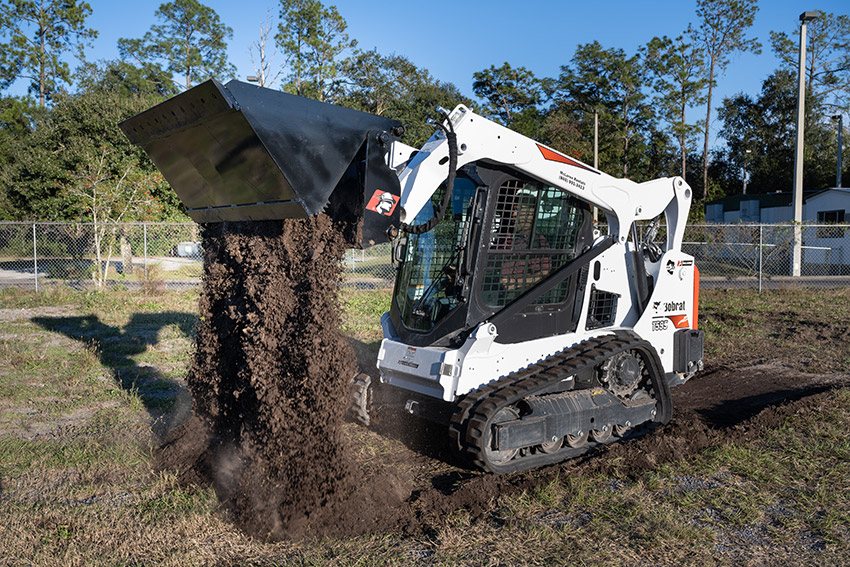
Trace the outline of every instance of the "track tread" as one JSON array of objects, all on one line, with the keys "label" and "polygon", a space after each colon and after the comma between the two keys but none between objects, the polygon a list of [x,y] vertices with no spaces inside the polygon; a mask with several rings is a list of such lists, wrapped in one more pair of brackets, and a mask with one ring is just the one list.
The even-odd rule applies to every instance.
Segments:
[{"label": "track tread", "polygon": [[492,382],[468,394],[457,405],[449,427],[450,438],[462,457],[471,465],[491,472],[506,473],[556,462],[577,456],[601,444],[591,442],[579,448],[571,448],[566,445],[559,451],[549,454],[538,454],[516,458],[508,463],[497,465],[487,461],[483,445],[487,439],[486,433],[491,420],[500,409],[544,390],[552,384],[588,368],[594,368],[612,356],[626,350],[635,349],[645,353],[658,406],[655,422],[667,423],[672,413],[670,393],[657,355],[651,345],[633,333],[625,331],[619,331],[613,334],[604,335],[590,339],[553,355],[542,361]]}]

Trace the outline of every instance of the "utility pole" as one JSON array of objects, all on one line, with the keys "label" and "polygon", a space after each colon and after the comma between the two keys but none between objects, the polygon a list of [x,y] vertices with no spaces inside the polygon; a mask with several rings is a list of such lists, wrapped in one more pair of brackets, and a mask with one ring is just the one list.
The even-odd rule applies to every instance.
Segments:
[{"label": "utility pole", "polygon": [[804,128],[805,100],[806,54],[806,32],[807,22],[817,18],[817,11],[806,11],[799,16],[801,22],[799,52],[797,113],[793,197],[794,219],[794,238],[792,258],[792,276],[801,276],[802,249],[802,217],[803,183]]},{"label": "utility pole", "polygon": [[836,185],[838,188],[842,187],[842,169],[843,123],[843,115],[837,115],[832,117],[838,120],[837,147],[837,162]]},{"label": "utility pole", "polygon": [[598,110],[594,108],[594,168],[598,170]]}]

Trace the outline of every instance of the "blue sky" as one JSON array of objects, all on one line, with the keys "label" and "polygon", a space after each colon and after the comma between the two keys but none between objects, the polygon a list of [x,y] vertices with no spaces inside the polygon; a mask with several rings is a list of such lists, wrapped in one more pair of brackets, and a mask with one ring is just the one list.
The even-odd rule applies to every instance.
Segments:
[{"label": "blue sky", "polygon": [[[326,5],[335,4],[349,26],[349,32],[362,49],[376,48],[381,53],[403,55],[441,80],[454,83],[466,95],[472,97],[472,76],[474,72],[508,61],[514,66],[525,66],[539,76],[557,76],[561,65],[568,63],[577,45],[597,40],[605,47],[620,47],[630,54],[654,36],[679,34],[691,23],[697,24],[694,0],[602,0],[592,1],[561,0],[508,1],[504,0],[431,0],[423,2],[368,0],[324,1]],[[738,54],[718,84],[716,100],[741,91],[754,94],[760,90],[761,83],[779,64],[769,48],[769,31],[774,30],[794,32],[801,12],[811,10],[839,13],[850,13],[850,3],[846,0],[760,0],[760,9],[750,33],[763,43],[762,55]],[[162,0],[87,0],[94,11],[86,22],[100,33],[87,55],[90,60],[118,58],[116,42],[120,37],[139,38],[155,23],[154,14]],[[234,30],[228,51],[241,79],[253,73],[248,49],[259,36],[259,28],[269,9],[275,23],[278,15],[277,1],[200,0],[217,11],[223,21]],[[694,118],[706,111],[694,109]]]}]

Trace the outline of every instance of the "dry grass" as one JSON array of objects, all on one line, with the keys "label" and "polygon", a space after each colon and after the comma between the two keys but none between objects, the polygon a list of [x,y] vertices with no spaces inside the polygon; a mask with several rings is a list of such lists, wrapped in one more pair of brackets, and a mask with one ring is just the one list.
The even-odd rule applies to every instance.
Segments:
[{"label": "dry grass", "polygon": [[[0,565],[647,565],[821,565],[850,563],[850,443],[846,434],[850,421],[850,391],[841,390],[791,418],[784,426],[753,442],[729,442],[690,461],[667,464],[635,480],[615,477],[562,475],[512,497],[493,495],[489,517],[475,520],[459,509],[431,534],[409,538],[396,533],[351,539],[272,543],[251,540],[229,522],[210,489],[179,487],[172,472],[156,473],[151,470],[151,448],[155,445],[157,428],[186,408],[182,377],[189,360],[196,296],[183,294],[55,294],[50,305],[41,297],[3,292],[0,306],[15,309],[61,306],[63,315],[48,317],[24,311],[25,317],[5,321],[0,342]],[[743,316],[778,322],[791,309],[808,310],[798,319],[816,321],[821,312],[812,297],[789,295],[706,294],[706,331],[732,353],[733,343],[717,320],[717,313],[739,310]],[[344,324],[351,337],[371,349],[380,336],[377,322],[388,295],[360,293],[344,298],[348,309]],[[381,459],[393,452],[393,442],[352,426],[350,435],[359,442],[362,459]],[[838,317],[846,317],[844,294],[827,297]]]},{"label": "dry grass", "polygon": [[728,364],[738,366],[779,361],[800,371],[820,373],[835,372],[846,373],[850,367],[850,350],[846,347],[850,338],[850,288],[830,290],[814,290],[805,288],[796,290],[776,290],[759,294],[754,290],[707,290],[702,292],[700,314],[700,326],[712,340],[706,342],[706,355],[715,364]]}]

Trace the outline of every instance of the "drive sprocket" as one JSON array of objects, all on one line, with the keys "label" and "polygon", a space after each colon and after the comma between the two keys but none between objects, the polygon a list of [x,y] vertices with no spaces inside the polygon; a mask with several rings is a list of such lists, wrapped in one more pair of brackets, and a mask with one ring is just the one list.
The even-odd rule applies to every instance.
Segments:
[{"label": "drive sprocket", "polygon": [[599,381],[621,400],[628,400],[641,384],[645,371],[645,366],[639,354],[631,350],[616,354],[604,362],[599,369]]}]

